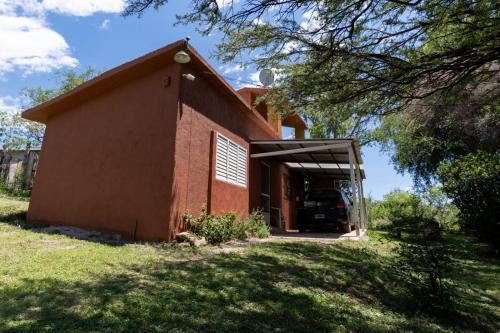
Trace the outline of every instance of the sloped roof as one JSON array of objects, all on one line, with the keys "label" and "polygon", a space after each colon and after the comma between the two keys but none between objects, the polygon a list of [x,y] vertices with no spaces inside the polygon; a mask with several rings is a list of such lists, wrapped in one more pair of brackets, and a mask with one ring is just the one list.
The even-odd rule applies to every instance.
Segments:
[{"label": "sloped roof", "polygon": [[268,133],[272,137],[279,137],[270,125],[233,89],[231,85],[224,80],[207,62],[197,51],[184,40],[180,40],[114,68],[88,81],[68,92],[23,112],[22,117],[26,119],[36,121],[42,123],[46,123],[51,116],[58,113],[72,108],[88,100],[134,79],[142,76],[163,67],[168,63],[173,62],[173,58],[176,52],[183,49],[190,54],[192,61],[188,64],[200,70],[200,72],[207,73],[204,77],[217,87],[230,99],[246,111],[252,114],[256,124]]}]

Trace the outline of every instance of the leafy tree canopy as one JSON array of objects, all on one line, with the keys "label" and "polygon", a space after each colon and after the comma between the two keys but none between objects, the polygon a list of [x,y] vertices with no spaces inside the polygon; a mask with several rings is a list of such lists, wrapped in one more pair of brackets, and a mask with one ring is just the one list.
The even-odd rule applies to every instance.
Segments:
[{"label": "leafy tree canopy", "polygon": [[[40,147],[42,143],[45,130],[45,125],[30,121],[24,120],[21,116],[21,110],[12,113],[4,110],[0,110],[0,139],[4,149],[23,149],[28,146],[35,147]],[[22,110],[33,107],[71,90],[88,80],[94,77],[98,74],[94,69],[89,67],[80,73],[72,70],[58,72],[56,76],[56,88],[50,89],[41,87],[27,88],[21,91],[20,98],[22,103],[21,108]]]},{"label": "leafy tree canopy", "polygon": [[500,205],[500,152],[490,153],[482,151],[476,152],[462,156],[452,161],[444,163],[437,170],[438,175],[443,185],[443,188],[459,209],[465,227],[474,231],[483,239],[495,246],[498,251],[500,248],[500,221],[498,213]]},{"label": "leafy tree canopy", "polygon": [[375,138],[382,142],[385,150],[392,153],[393,162],[400,171],[410,171],[419,185],[427,185],[435,178],[438,167],[443,163],[480,150],[493,153],[500,147],[500,101],[498,95],[490,94],[489,90],[493,88],[498,90],[498,83],[487,82],[482,84],[461,86],[454,87],[451,94],[439,101],[431,97],[422,100],[423,103],[409,105],[404,111],[383,117],[381,125],[375,132]]},{"label": "leafy tree canopy", "polygon": [[[499,3],[491,0],[435,0],[431,1],[411,0],[346,0],[334,1],[312,0],[191,0],[192,11],[178,16],[179,23],[199,23],[200,30],[206,34],[218,29],[225,36],[214,53],[223,62],[238,61],[246,65],[252,64],[262,68],[275,68],[281,77],[277,89],[287,97],[291,109],[300,112],[313,122],[313,133],[336,137],[354,134],[366,139],[370,128],[376,125],[379,115],[405,108],[409,103],[417,104],[424,98],[432,97],[435,104],[447,97],[453,88],[465,83],[490,81],[498,70],[494,65],[500,54]],[[158,8],[166,4],[168,0],[129,0],[124,15],[142,14],[148,8]]]}]

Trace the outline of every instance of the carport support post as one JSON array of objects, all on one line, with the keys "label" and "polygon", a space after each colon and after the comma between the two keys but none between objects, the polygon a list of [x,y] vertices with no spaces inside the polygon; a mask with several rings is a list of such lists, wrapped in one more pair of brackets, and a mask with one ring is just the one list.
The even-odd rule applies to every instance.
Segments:
[{"label": "carport support post", "polygon": [[359,164],[356,164],[356,173],[358,180],[358,185],[359,193],[358,191],[359,196],[360,206],[361,226],[362,229],[366,230],[366,214],[363,189],[362,180],[363,182],[361,175],[360,168]]},{"label": "carport support post", "polygon": [[361,179],[360,186],[363,206],[362,207],[362,211],[364,222],[364,226],[365,232],[367,229],[367,216],[366,207],[366,203],[364,195],[363,185],[363,181]]},{"label": "carport support post", "polygon": [[357,188],[358,208],[358,212],[359,224],[360,230],[363,230],[364,226],[363,225],[363,219],[362,208],[363,204],[362,201],[362,197],[360,187],[360,182],[357,174],[356,176],[357,179],[356,184]]},{"label": "carport support post", "polygon": [[352,147],[353,146],[349,146],[348,151],[349,163],[350,167],[351,189],[352,187],[352,196],[354,208],[354,212],[353,217],[356,231],[356,235],[359,236],[360,234],[358,219],[359,214],[358,210],[357,195],[356,186],[356,182],[354,170],[354,153]]}]

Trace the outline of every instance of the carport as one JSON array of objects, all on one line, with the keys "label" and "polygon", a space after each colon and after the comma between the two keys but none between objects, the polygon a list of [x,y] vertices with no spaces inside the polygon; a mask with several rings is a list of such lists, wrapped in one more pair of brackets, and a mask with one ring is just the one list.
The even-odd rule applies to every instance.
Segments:
[{"label": "carport", "polygon": [[271,159],[277,162],[284,164],[292,170],[299,172],[307,179],[315,179],[322,178],[331,179],[340,182],[349,182],[353,209],[351,217],[356,228],[356,233],[359,237],[361,231],[366,230],[366,210],[363,191],[363,181],[366,177],[364,172],[359,143],[355,140],[351,139],[301,139],[299,140],[260,140],[252,141],[251,145],[259,152],[250,154],[252,159]]}]

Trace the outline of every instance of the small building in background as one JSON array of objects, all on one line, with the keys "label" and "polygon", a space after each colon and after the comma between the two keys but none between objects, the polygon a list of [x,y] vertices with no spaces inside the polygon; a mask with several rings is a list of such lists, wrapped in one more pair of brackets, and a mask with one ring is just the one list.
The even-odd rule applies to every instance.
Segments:
[{"label": "small building in background", "polygon": [[[31,190],[36,172],[40,153],[40,148],[31,148],[33,149],[17,150],[0,150],[0,180],[4,185],[11,186],[17,185],[22,187],[26,190]],[[17,182],[22,182],[19,184],[14,184]]]}]

